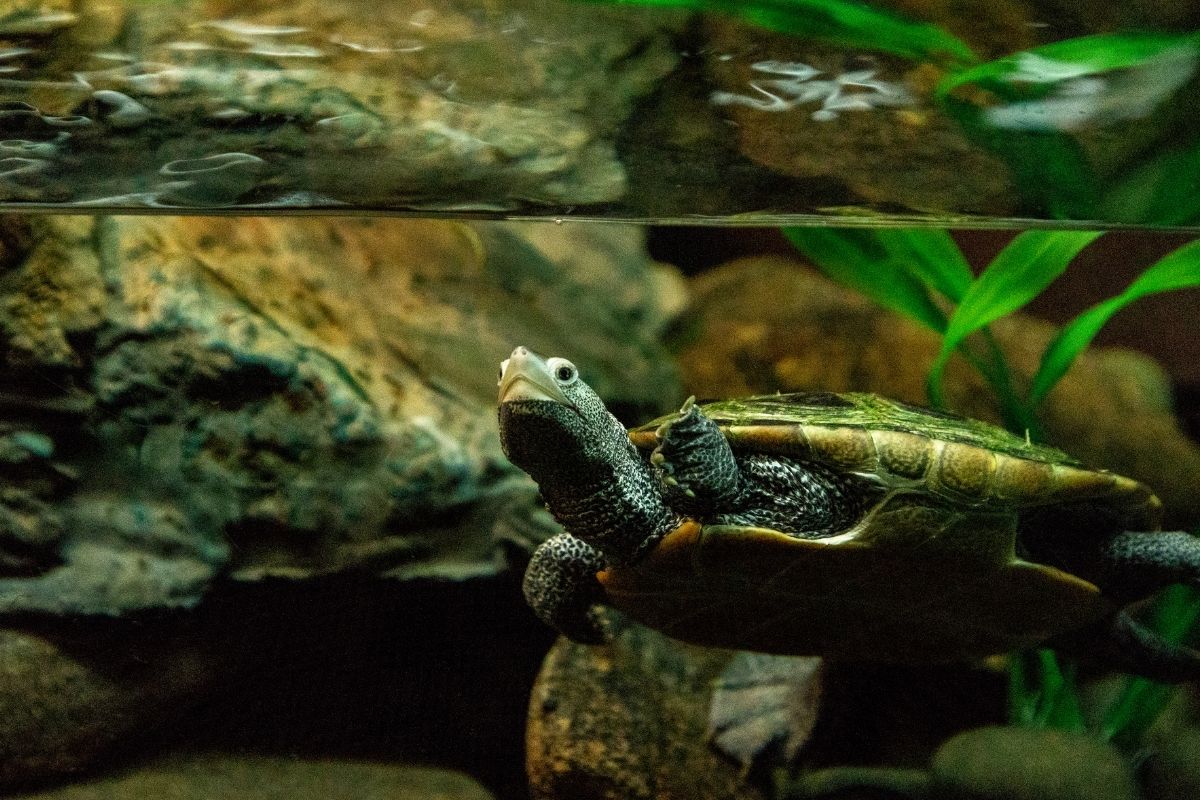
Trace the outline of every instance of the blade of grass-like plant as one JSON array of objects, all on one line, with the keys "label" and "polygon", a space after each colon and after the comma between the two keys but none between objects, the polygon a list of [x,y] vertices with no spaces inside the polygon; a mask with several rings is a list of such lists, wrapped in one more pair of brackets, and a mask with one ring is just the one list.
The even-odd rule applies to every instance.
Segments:
[{"label": "blade of grass-like plant", "polygon": [[891,259],[907,269],[913,276],[955,303],[960,301],[973,280],[973,274],[964,256],[948,231],[939,229],[896,228],[873,231],[874,236]]},{"label": "blade of grass-like plant", "polygon": [[1018,235],[989,265],[968,290],[947,324],[942,347],[931,369],[927,384],[929,397],[935,405],[945,404],[941,387],[943,374],[950,357],[968,336],[999,318],[1019,309],[1039,294],[1045,287],[1062,273],[1080,250],[1099,236],[1100,232],[1054,231],[1030,231]]},{"label": "blade of grass-like plant", "polygon": [[783,229],[784,235],[820,269],[831,278],[866,295],[882,306],[905,315],[940,333],[946,326],[945,314],[933,303],[925,286],[908,272],[905,264],[894,259],[871,230],[833,230],[821,228],[794,227]]},{"label": "blade of grass-like plant", "polygon": [[1190,148],[1166,153],[1135,169],[1119,181],[1104,197],[1100,213],[1104,220],[1168,225],[1185,224],[1200,220],[1200,160],[1200,144]]},{"label": "blade of grass-like plant", "polygon": [[1085,349],[1112,316],[1131,303],[1150,294],[1200,286],[1200,239],[1179,248],[1149,267],[1120,294],[1096,305],[1082,313],[1064,328],[1048,347],[1043,355],[1030,392],[1030,402],[1034,406],[1040,403],[1067,371],[1079,353]]},{"label": "blade of grass-like plant", "polygon": [[[1128,32],[1100,34],[1074,38],[1033,48],[947,75],[934,91],[940,100],[962,85],[975,84],[996,92],[1003,98],[1014,97],[1015,93],[1028,92],[1031,84],[1057,85],[1066,79],[1092,74],[1136,67],[1175,49],[1200,46],[1200,32],[1177,33]],[[1021,81],[1013,80],[1019,73]]]},{"label": "blade of grass-like plant", "polygon": [[[1168,701],[1174,688],[1139,677],[1130,677],[1121,694],[1105,716],[1101,731],[1104,736],[1127,748],[1135,748]],[[1181,642],[1200,618],[1200,592],[1185,586],[1175,586],[1163,593],[1157,604],[1155,630],[1173,644]]]},{"label": "blade of grass-like plant", "polygon": [[[1014,183],[1027,206],[1052,218],[1158,221],[1154,216],[1121,213],[1121,206],[1149,202],[1138,194],[1154,176],[1141,175],[1104,206],[1100,200],[1106,196],[1093,163],[1072,132],[1094,112],[1099,124],[1110,124],[1115,119],[1144,117],[1156,106],[1166,106],[1191,75],[1200,52],[1200,33],[1152,33],[1134,32],[1081,37],[1034,48],[964,70],[950,71],[934,90],[937,103],[960,124],[971,139],[1000,156],[1014,172]],[[1080,115],[1063,113],[1082,101],[1070,92],[1088,78],[1100,94],[1078,108]],[[1195,203],[1185,201],[1175,209],[1164,194],[1152,210],[1169,222]],[[999,127],[998,117],[1014,111],[1023,122]],[[1137,74],[1109,80],[1108,73],[1124,71]],[[1194,196],[1193,187],[1187,187],[1180,196]],[[1165,189],[1181,188],[1177,181]]]},{"label": "blade of grass-like plant", "polygon": [[1020,651],[1011,655],[1008,669],[1009,681],[1009,723],[1025,727],[1083,731],[1085,723],[1079,699],[1073,667],[1062,668],[1054,652],[1047,649]]},{"label": "blade of grass-like plant", "polygon": [[[790,240],[830,277],[866,294],[882,305],[905,314],[940,333],[945,329],[945,317],[929,297],[929,290],[934,289],[955,303],[963,298],[972,282],[972,273],[964,257],[947,231],[931,229],[830,230],[826,229],[795,228],[783,230]],[[1038,431],[1038,426],[1014,390],[1010,370],[995,342],[987,337],[988,353],[982,358],[962,347],[963,357],[985,377],[997,394],[1005,425],[1016,431]]]},{"label": "blade of grass-like plant", "polygon": [[917,60],[947,60],[960,63],[974,63],[979,60],[969,46],[949,32],[933,24],[914,21],[864,3],[845,0],[589,0],[595,2],[689,8],[698,11],[726,14],[774,31],[889,53]]}]

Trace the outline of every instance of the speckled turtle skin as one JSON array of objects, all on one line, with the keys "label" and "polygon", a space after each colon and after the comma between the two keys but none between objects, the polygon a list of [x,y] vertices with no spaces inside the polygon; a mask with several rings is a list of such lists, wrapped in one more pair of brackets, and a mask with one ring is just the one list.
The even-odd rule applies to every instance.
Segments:
[{"label": "speckled turtle skin", "polygon": [[1043,643],[1084,651],[1120,669],[1167,680],[1200,679],[1200,653],[1168,644],[1135,622],[1122,608],[1173,582],[1200,584],[1200,540],[1181,532],[1159,532],[1161,504],[1148,488],[1134,480],[1085,466],[1058,450],[1028,442],[994,426],[865,394],[792,394],[685,405],[676,413],[626,432],[568,362],[517,348],[501,369],[500,424],[505,453],[537,480],[549,508],[566,530],[538,548],[525,575],[526,598],[541,618],[578,641],[601,642],[604,634],[591,607],[602,602],[676,638],[700,644],[775,653],[909,663],[965,660]]}]

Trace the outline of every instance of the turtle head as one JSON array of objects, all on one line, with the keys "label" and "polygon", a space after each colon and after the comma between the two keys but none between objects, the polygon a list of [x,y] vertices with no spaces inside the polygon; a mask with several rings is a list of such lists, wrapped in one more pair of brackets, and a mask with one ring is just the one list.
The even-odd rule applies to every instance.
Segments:
[{"label": "turtle head", "polygon": [[501,441],[506,456],[516,465],[531,475],[544,490],[569,491],[572,485],[586,485],[600,479],[606,467],[610,470],[630,447],[624,428],[607,410],[598,395],[581,379],[577,368],[566,359],[554,357],[544,359],[525,347],[517,347],[501,365],[499,385],[499,416]]}]

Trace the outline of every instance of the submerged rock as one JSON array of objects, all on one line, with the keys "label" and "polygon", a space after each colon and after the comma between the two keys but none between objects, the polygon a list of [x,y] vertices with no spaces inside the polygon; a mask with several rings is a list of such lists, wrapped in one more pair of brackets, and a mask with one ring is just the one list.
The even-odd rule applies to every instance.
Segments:
[{"label": "submerged rock", "polygon": [[[495,374],[498,363],[519,342],[547,352],[569,352],[589,367],[589,381],[617,407],[638,418],[661,411],[678,391],[674,368],[657,341],[666,316],[663,274],[649,266],[634,228],[528,227],[347,219],[315,220],[9,217],[0,231],[0,613],[32,615],[34,638],[55,616],[110,615],[196,605],[218,580],[245,582],[352,573],[366,578],[455,580],[495,574],[505,568],[503,540],[525,549],[552,528],[531,482],[503,458],[495,426]],[[84,690],[70,694],[71,712],[58,715],[37,698],[0,723],[6,782],[78,768],[136,728],[160,723],[208,688],[208,680],[174,682],[172,654],[150,649],[135,685],[118,685],[112,701]],[[76,683],[104,685],[125,653],[100,649],[79,663],[36,637],[27,648],[0,655],[13,702],[39,697],[34,680],[66,671]],[[178,686],[165,704],[147,701],[140,684]],[[89,732],[86,746],[61,746],[80,731]]]},{"label": "submerged rock", "polygon": [[968,797],[980,800],[1137,800],[1139,793],[1131,764],[1111,745],[1091,736],[1054,730],[1041,730],[996,726],[964,732],[947,741],[933,758],[932,770],[938,797]]},{"label": "submerged rock", "polygon": [[534,205],[572,206],[620,201],[627,189],[625,172],[615,153],[614,138],[635,104],[679,59],[669,40],[687,15],[626,9],[521,0],[428,3],[403,0],[375,7],[350,0],[280,4],[189,0],[166,7],[102,2],[59,4],[80,9],[60,23],[62,34],[9,57],[8,99],[28,104],[17,131],[11,112],[0,123],[8,138],[42,142],[46,151],[0,174],[0,195],[8,199],[151,206],[330,205],[496,211]]},{"label": "submerged rock", "polygon": [[[0,551],[11,567],[0,581],[0,610],[116,614],[135,609],[193,604],[218,573],[249,580],[270,576],[293,577],[357,569],[394,577],[459,577],[496,571],[495,520],[538,516],[532,485],[501,454],[494,420],[494,368],[515,343],[573,354],[596,374],[592,385],[628,410],[651,411],[671,395],[672,368],[653,340],[662,320],[656,282],[637,250],[637,233],[576,231],[576,248],[596,256],[572,256],[567,270],[543,254],[542,230],[524,238],[516,228],[411,222],[122,219],[74,219],[29,222],[27,252],[14,252],[0,286],[0,318],[6,370],[0,456],[12,463],[0,509]],[[624,293],[601,293],[604,285],[625,286]]]},{"label": "submerged rock", "polygon": [[[873,391],[917,404],[926,404],[925,376],[941,345],[938,335],[826,279],[797,261],[774,257],[740,259],[692,280],[693,301],[686,329],[679,332],[681,366],[687,391],[702,397],[726,397],[782,391]],[[1172,411],[1170,382],[1153,361],[1132,351],[1097,347],[1081,356],[1039,409],[1047,440],[1080,459],[1138,479],[1153,487],[1164,501],[1168,526],[1190,527],[1200,521],[1200,448],[1182,432]],[[1056,330],[1049,324],[1015,314],[990,326],[1019,383],[1027,383]],[[956,355],[946,369],[944,385],[948,407],[968,416],[999,423],[999,406],[985,380]]]},{"label": "submerged rock", "polygon": [[886,210],[899,208],[932,213],[956,212],[1006,216],[1016,212],[1016,198],[1006,165],[968,140],[955,121],[946,117],[934,105],[933,90],[941,76],[933,66],[882,55],[851,52],[822,43],[773,33],[716,18],[709,23],[706,68],[715,90],[709,100],[736,128],[740,153],[779,175],[841,187],[842,198],[829,205],[867,205]]},{"label": "submerged rock", "polygon": [[730,662],[731,652],[684,645],[637,624],[613,623],[617,633],[609,644],[599,647],[580,645],[561,638],[547,657],[531,697],[528,734],[528,766],[532,795],[540,800],[646,798],[678,799],[735,798],[750,800],[766,796],[745,780],[745,768],[709,746],[710,703],[722,672]]},{"label": "submerged rock", "polygon": [[27,800],[124,800],[128,798],[170,798],[174,800],[208,800],[225,797],[229,800],[299,800],[318,797],[339,800],[489,800],[493,795],[469,777],[447,770],[408,765],[218,753],[180,755],[69,786],[18,796]]},{"label": "submerged rock", "polygon": [[68,624],[46,631],[27,628],[0,628],[0,784],[9,785],[47,776],[71,773],[113,749],[113,741],[146,733],[186,708],[189,702],[212,687],[235,659],[220,645],[185,629],[169,632],[136,624],[119,624],[107,620],[86,626]]},{"label": "submerged rock", "polygon": [[1151,800],[1181,800],[1185,798],[1200,797],[1200,725],[1179,730],[1174,737],[1159,742],[1147,761],[1145,782],[1147,797]]}]

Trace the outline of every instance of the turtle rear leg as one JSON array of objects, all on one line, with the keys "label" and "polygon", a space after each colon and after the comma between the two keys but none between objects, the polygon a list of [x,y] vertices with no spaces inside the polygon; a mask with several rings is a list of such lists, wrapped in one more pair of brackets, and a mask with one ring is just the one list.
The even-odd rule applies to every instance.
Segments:
[{"label": "turtle rear leg", "polygon": [[[1090,576],[1105,593],[1125,602],[1140,600],[1169,585],[1182,584],[1200,588],[1200,538],[1181,531],[1161,532],[1124,532],[1113,535],[1101,545],[1096,575]],[[1137,622],[1125,612],[1120,612],[1099,634],[1103,660],[1115,668],[1165,682],[1200,681],[1200,651],[1171,643]]]},{"label": "turtle rear leg", "polygon": [[558,630],[572,640],[586,644],[599,644],[606,641],[605,631],[592,607],[604,599],[603,589],[595,574],[606,567],[603,555],[580,539],[563,532],[545,541],[536,549],[526,570],[523,582],[523,590],[526,600],[539,619]]},{"label": "turtle rear leg", "polygon": [[729,505],[739,493],[739,468],[728,442],[716,424],[706,417],[696,405],[694,396],[689,398],[677,413],[655,431],[658,444],[651,456],[651,461],[671,505],[695,516],[702,516]]},{"label": "turtle rear leg", "polygon": [[1145,597],[1170,584],[1185,584],[1200,588],[1200,538],[1181,531],[1159,532],[1122,532],[1111,537],[1101,546],[1099,584],[1106,592],[1132,600]]},{"label": "turtle rear leg", "polygon": [[1108,668],[1166,683],[1200,681],[1200,651],[1172,643],[1136,621],[1127,612],[1120,612],[1109,620],[1094,628],[1062,638],[1051,645],[1096,662]]}]

